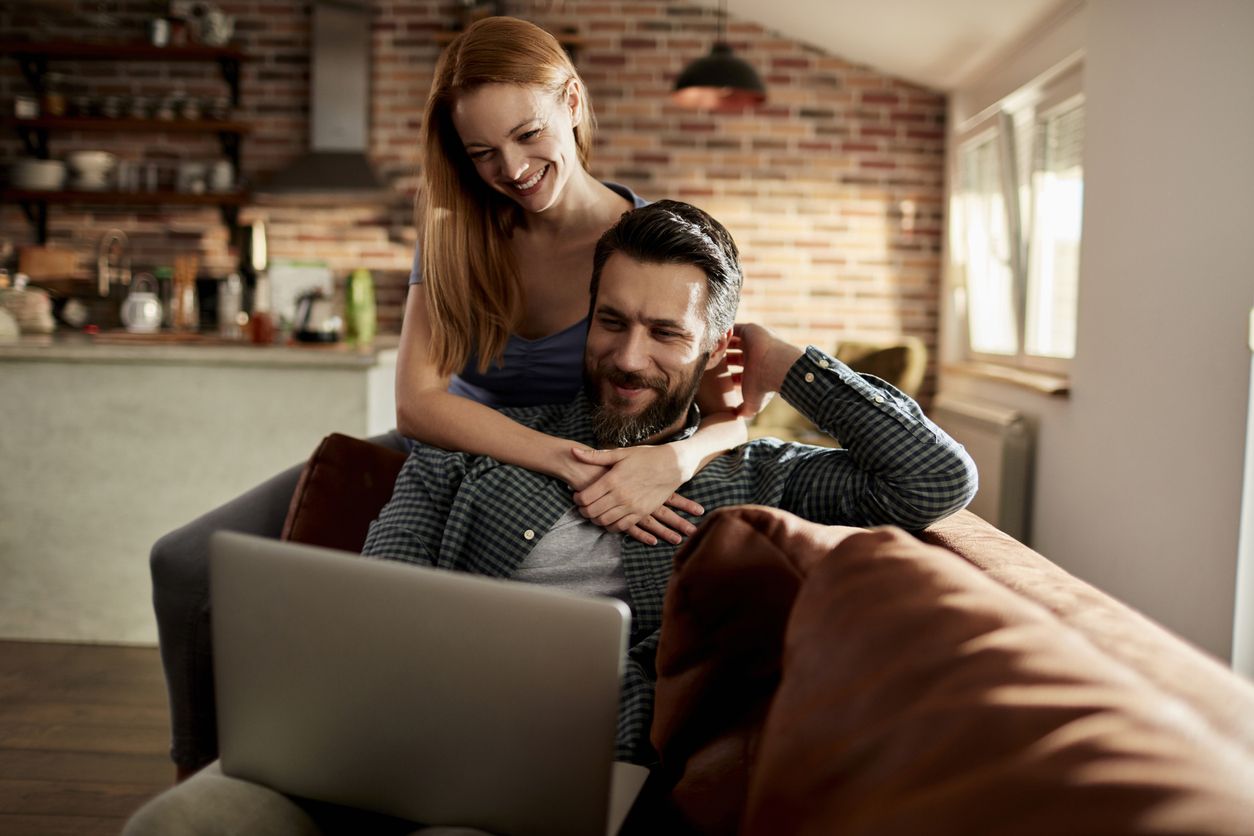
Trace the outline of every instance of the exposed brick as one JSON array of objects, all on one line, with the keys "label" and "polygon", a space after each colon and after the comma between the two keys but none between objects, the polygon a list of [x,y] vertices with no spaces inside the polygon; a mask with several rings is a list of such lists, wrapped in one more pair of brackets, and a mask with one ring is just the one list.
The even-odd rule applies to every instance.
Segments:
[{"label": "exposed brick", "polygon": [[[555,31],[571,25],[586,39],[575,58],[601,118],[592,168],[597,176],[626,183],[649,197],[677,197],[704,206],[725,222],[741,243],[746,278],[741,318],[762,320],[790,340],[828,346],[848,338],[889,339],[905,330],[935,346],[944,215],[945,97],[766,31],[757,23],[730,17],[726,29],[735,52],[758,69],[768,84],[768,104],[746,114],[696,114],[678,109],[669,100],[670,86],[685,64],[707,53],[718,24],[715,10],[694,0],[580,0],[545,5],[543,24]],[[387,331],[399,329],[413,244],[413,198],[419,186],[419,137],[424,100],[440,45],[434,39],[453,17],[449,0],[376,0],[370,141],[376,170],[390,181],[396,199],[386,206],[345,205],[317,207],[259,204],[243,207],[240,220],[266,219],[275,257],[314,257],[326,260],[340,281],[356,266],[367,266],[375,276],[381,324]],[[308,145],[309,4],[270,0],[231,0],[238,40],[251,57],[243,66],[243,105],[235,115],[254,127],[243,143],[243,175],[255,181],[294,158]],[[197,251],[206,276],[232,270],[237,259],[216,209],[54,206],[48,211],[51,240],[78,252],[81,273],[89,276],[95,245],[104,229],[120,225],[130,234],[136,270],[167,263],[179,252]],[[63,68],[104,94],[160,96],[174,86],[196,95],[214,95],[224,89],[213,65],[65,62]],[[79,148],[103,147],[129,159],[159,158],[172,168],[180,159],[216,159],[220,153],[214,137],[171,133],[140,136],[94,133],[51,137],[54,156]],[[148,5],[131,0],[120,5],[122,40],[141,37]],[[30,230],[18,206],[0,206],[0,226],[19,244],[29,241]],[[0,40],[21,37],[34,25],[31,13],[0,11]],[[26,87],[14,61],[0,55],[0,103]],[[23,154],[17,135],[0,133],[0,165]],[[69,0],[64,20],[71,21],[98,5],[92,0]],[[902,230],[899,203],[908,199],[916,204],[913,230]],[[96,37],[100,34],[68,24],[49,37]]]}]

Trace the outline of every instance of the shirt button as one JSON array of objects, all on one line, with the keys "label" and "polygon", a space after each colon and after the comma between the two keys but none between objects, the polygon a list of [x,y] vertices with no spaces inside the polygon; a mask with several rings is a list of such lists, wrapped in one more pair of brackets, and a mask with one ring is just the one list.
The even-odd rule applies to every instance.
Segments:
[{"label": "shirt button", "polygon": [[824,369],[829,368],[830,364],[828,360],[824,359],[819,361],[819,366]]},{"label": "shirt button", "polygon": [[529,541],[534,539],[536,533],[531,529],[527,529],[523,534],[524,539]]},{"label": "shirt button", "polygon": [[874,396],[874,402],[877,404],[883,404],[886,400],[881,396]]},{"label": "shirt button", "polygon": [[806,383],[812,383],[815,378],[814,374],[809,372],[805,374],[804,379]]}]

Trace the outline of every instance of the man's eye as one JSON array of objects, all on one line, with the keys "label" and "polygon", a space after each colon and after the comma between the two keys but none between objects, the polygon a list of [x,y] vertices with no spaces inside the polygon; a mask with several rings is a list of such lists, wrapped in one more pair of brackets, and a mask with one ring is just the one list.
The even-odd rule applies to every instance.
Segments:
[{"label": "man's eye", "polygon": [[653,329],[654,336],[659,339],[673,339],[681,336],[679,332],[665,329]]},{"label": "man's eye", "polygon": [[599,319],[599,323],[602,328],[612,331],[621,330],[623,326],[622,322],[620,320],[605,318],[604,317]]}]

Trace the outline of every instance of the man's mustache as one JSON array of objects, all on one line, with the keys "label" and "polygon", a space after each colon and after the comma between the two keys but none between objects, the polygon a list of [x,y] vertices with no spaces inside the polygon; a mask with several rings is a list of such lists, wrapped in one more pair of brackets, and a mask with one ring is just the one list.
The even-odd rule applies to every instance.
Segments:
[{"label": "man's mustache", "polygon": [[615,385],[627,388],[646,388],[651,389],[663,395],[667,394],[667,382],[659,377],[649,377],[640,373],[628,372],[616,368],[603,366],[597,370],[601,378]]}]

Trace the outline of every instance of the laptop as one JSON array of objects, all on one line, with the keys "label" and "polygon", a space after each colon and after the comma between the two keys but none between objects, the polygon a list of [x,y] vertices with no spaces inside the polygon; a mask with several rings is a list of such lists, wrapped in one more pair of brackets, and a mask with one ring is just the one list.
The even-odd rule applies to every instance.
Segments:
[{"label": "laptop", "polygon": [[381,812],[430,825],[462,826],[511,835],[616,833],[648,774],[645,768],[613,761],[620,678],[630,623],[628,607],[618,601],[229,532],[217,532],[209,543],[219,747],[223,772],[289,794]]}]

